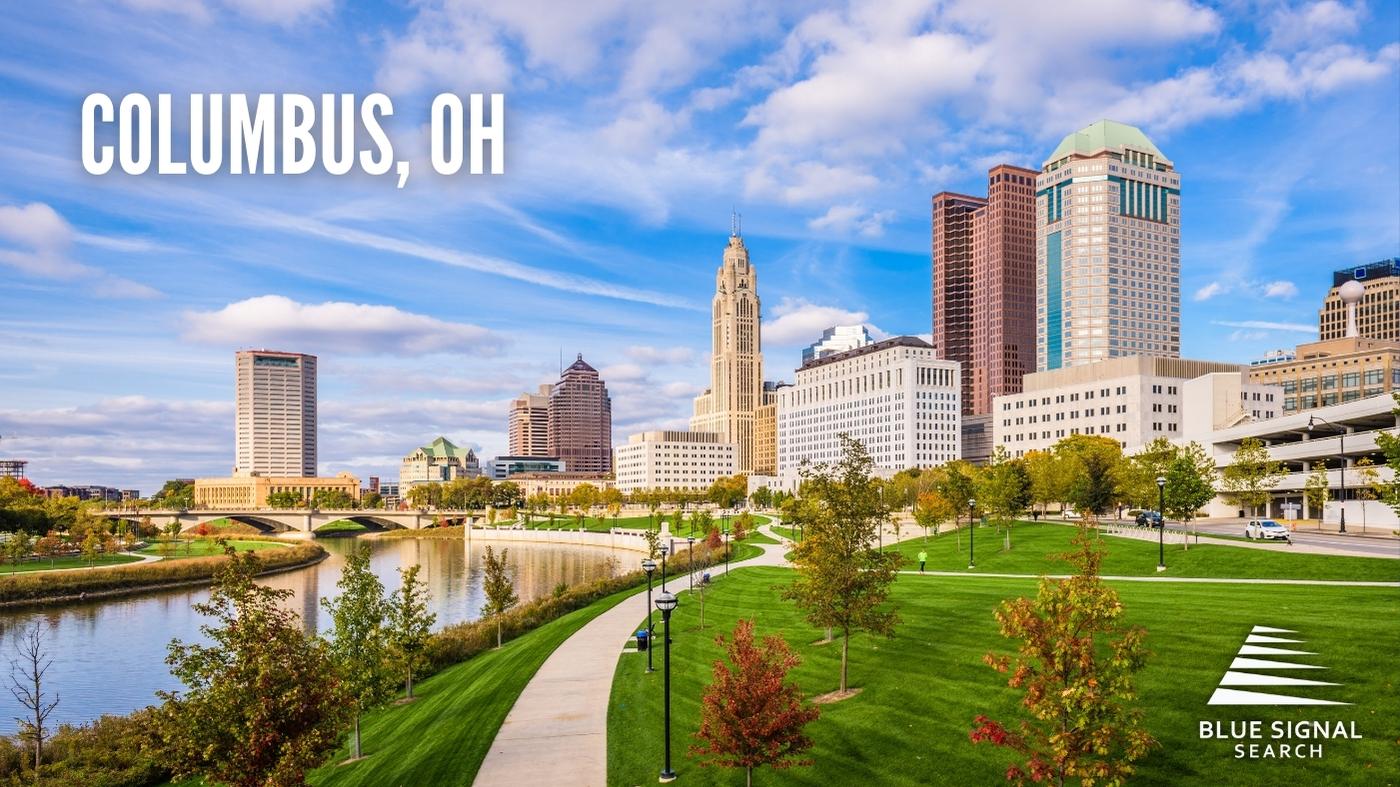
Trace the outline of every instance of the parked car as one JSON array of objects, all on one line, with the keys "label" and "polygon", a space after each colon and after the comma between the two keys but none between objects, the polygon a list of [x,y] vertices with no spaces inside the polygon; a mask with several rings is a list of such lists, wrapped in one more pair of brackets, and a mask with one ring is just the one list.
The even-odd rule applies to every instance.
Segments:
[{"label": "parked car", "polygon": [[1140,511],[1135,518],[1136,525],[1140,527],[1148,527],[1159,528],[1163,526],[1163,518],[1161,513],[1154,511]]},{"label": "parked car", "polygon": [[1271,519],[1250,520],[1245,529],[1245,536],[1250,539],[1271,540],[1285,540],[1291,544],[1290,530]]}]

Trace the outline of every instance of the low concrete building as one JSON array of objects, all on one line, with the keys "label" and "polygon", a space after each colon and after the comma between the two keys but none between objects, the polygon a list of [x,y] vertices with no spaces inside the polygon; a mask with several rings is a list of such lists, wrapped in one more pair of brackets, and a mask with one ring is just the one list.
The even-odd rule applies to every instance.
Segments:
[{"label": "low concrete building", "polygon": [[1297,345],[1294,360],[1251,366],[1248,376],[1252,382],[1279,386],[1282,392],[1283,413],[1303,412],[1316,408],[1354,401],[1400,390],[1400,341],[1375,339],[1352,336]]},{"label": "low concrete building", "polygon": [[489,478],[496,481],[508,480],[511,476],[522,473],[540,473],[563,472],[567,469],[563,460],[556,457],[534,456],[503,456],[490,459],[486,465],[486,473]]},{"label": "low concrete building", "polygon": [[509,480],[519,486],[522,493],[527,499],[536,494],[542,493],[552,498],[571,493],[577,486],[588,483],[600,490],[611,488],[615,485],[612,477],[595,473],[567,472],[522,473],[511,476]]},{"label": "low concrete building", "polygon": [[734,475],[738,470],[735,444],[724,441],[720,434],[707,432],[672,431],[651,431],[630,435],[627,444],[614,448],[617,465],[616,486],[625,494],[643,490],[705,490],[719,478]]},{"label": "low concrete building", "polygon": [[194,495],[195,507],[201,509],[222,509],[243,510],[268,508],[267,502],[269,495],[282,492],[292,492],[309,501],[320,491],[343,491],[355,501],[360,501],[360,480],[350,473],[342,472],[333,477],[297,477],[249,475],[239,475],[226,478],[200,478],[194,480]]}]

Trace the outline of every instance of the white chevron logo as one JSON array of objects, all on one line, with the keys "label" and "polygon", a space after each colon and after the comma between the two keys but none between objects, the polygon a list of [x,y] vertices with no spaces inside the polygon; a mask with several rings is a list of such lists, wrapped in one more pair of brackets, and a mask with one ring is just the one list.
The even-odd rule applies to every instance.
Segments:
[{"label": "white chevron logo", "polygon": [[1323,681],[1250,672],[1245,670],[1318,670],[1326,667],[1295,661],[1281,661],[1276,657],[1317,656],[1316,652],[1279,647],[1283,645],[1304,644],[1304,640],[1277,635],[1294,635],[1297,631],[1256,625],[1252,629],[1208,702],[1209,705],[1345,705],[1349,703],[1283,694],[1226,687],[1275,687],[1336,686],[1341,684]]}]

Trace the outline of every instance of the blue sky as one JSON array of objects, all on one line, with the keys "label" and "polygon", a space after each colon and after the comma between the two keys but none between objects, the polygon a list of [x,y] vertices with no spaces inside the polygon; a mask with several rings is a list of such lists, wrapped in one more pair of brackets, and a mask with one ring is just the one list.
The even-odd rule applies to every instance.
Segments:
[{"label": "blue sky", "polygon": [[[833,323],[864,321],[889,334],[929,332],[929,196],[944,189],[984,194],[986,168],[1001,161],[1037,167],[1062,136],[1103,116],[1141,126],[1183,173],[1183,354],[1237,362],[1311,338],[1329,270],[1400,253],[1400,11],[1396,3],[1160,2],[953,0],[937,3],[677,3],[428,0],[385,4],[322,0],[97,0],[11,5],[0,43],[0,455],[27,458],[35,482],[154,486],[170,476],[226,474],[232,462],[232,350],[256,344],[321,355],[321,470],[397,476],[398,458],[441,433],[490,455],[503,451],[507,400],[554,377],[559,358],[579,353],[602,370],[614,396],[615,442],[640,429],[681,426],[706,379],[707,305],[734,206],[760,277],[768,377],[790,379],[802,347]],[[84,94],[232,92],[373,92],[393,97],[395,148],[422,158],[430,96],[442,91],[506,93],[507,174],[497,177],[430,177],[420,160],[406,189],[370,176],[88,176],[79,163],[79,108]]]}]

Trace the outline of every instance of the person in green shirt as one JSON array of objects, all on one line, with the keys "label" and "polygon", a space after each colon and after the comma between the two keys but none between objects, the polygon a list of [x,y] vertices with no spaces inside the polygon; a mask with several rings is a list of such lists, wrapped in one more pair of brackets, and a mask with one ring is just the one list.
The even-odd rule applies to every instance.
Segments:
[{"label": "person in green shirt", "polygon": [[926,551],[920,551],[917,557],[919,565],[919,571],[921,574],[924,573],[925,566],[927,558],[927,554]]}]

